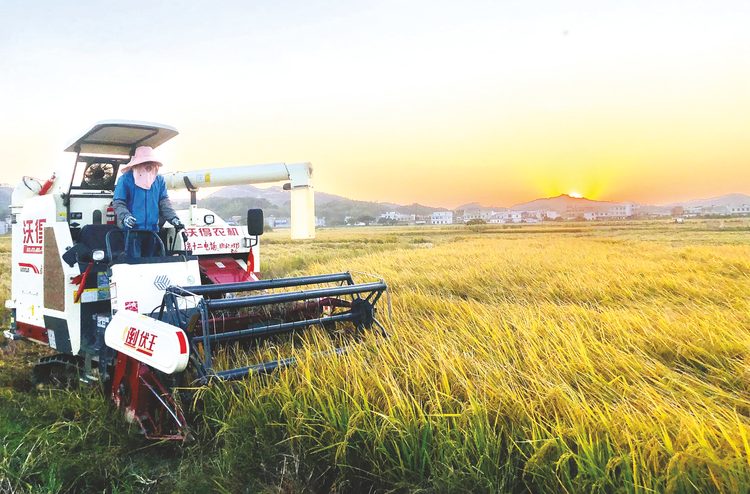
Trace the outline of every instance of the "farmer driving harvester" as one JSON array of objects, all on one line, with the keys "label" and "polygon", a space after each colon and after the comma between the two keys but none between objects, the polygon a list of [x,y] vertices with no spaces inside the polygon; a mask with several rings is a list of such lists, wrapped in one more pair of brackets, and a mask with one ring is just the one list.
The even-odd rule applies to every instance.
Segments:
[{"label": "farmer driving harvester", "polygon": [[[118,180],[114,191],[113,204],[118,221],[125,227],[129,229],[143,229],[158,233],[159,226],[166,221],[170,222],[178,232],[185,227],[179,219],[168,198],[165,180],[157,171],[163,164],[157,161],[152,148],[148,146],[142,146],[137,148],[133,157],[129,163],[122,168],[123,173]],[[127,252],[133,257],[148,257],[153,255],[155,244],[154,235],[139,236],[135,235],[128,241]]]},{"label": "farmer driving harvester", "polygon": [[[316,353],[321,356],[346,354],[365,331],[376,330],[375,336],[389,336],[378,318],[376,305],[388,291],[384,280],[357,283],[350,272],[277,279],[260,280],[259,238],[263,231],[262,210],[248,209],[246,225],[230,225],[213,212],[196,206],[198,188],[282,182],[290,192],[291,238],[315,238],[313,175],[310,163],[277,163],[196,170],[159,175],[160,164],[152,150],[178,134],[173,127],[145,122],[107,120],[95,124],[65,148],[76,155],[73,169],[54,173],[46,185],[26,176],[13,191],[11,209],[13,215],[12,296],[4,305],[11,310],[12,327],[3,333],[11,340],[25,338],[56,349],[56,354],[42,357],[33,370],[38,382],[64,382],[98,378],[128,418],[138,422],[143,433],[151,439],[184,439],[190,437],[185,418],[171,396],[185,383],[207,384],[253,377],[297,364],[296,355],[245,366],[246,359],[227,365],[222,355],[239,345],[248,349],[284,334],[295,335],[313,327],[331,333],[331,348]],[[187,228],[177,235],[182,226],[168,199],[166,190],[188,190],[191,196],[189,209],[179,212]],[[155,235],[166,220],[175,227],[160,232],[166,241]],[[115,226],[114,209],[124,230]],[[124,174],[114,183],[119,170]]]}]

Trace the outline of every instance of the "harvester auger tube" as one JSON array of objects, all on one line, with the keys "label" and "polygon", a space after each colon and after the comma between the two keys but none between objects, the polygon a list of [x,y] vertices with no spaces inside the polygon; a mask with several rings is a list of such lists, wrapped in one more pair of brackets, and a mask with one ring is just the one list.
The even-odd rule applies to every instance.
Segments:
[{"label": "harvester auger tube", "polygon": [[[264,373],[296,364],[296,358],[282,359],[234,369],[214,370],[212,348],[240,341],[258,339],[302,331],[314,326],[329,328],[348,324],[355,339],[375,325],[384,339],[389,336],[386,329],[376,317],[376,305],[388,288],[384,281],[356,284],[350,272],[332,274],[219,285],[207,285],[187,287],[168,286],[158,318],[183,330],[188,335],[191,361],[199,384],[205,384],[215,380],[233,380],[257,373]],[[236,292],[264,292],[302,287],[302,290],[267,293],[228,298],[210,298]],[[319,355],[340,355],[348,352],[349,346],[342,346]],[[334,286],[319,287],[323,284],[338,284]],[[188,302],[197,297],[197,303]]]}]

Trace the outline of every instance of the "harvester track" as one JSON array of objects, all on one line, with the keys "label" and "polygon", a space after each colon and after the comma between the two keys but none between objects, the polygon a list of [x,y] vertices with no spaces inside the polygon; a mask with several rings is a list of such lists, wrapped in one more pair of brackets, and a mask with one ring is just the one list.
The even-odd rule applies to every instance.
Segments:
[{"label": "harvester track", "polygon": [[[80,356],[74,356],[67,354],[56,354],[49,356],[43,357],[33,366],[32,381],[35,384],[54,384],[54,385],[67,388],[76,386],[80,382],[89,383],[98,381],[100,378],[89,371],[87,373],[85,359]],[[95,370],[98,375],[98,361],[92,360],[90,363],[90,369]]]}]

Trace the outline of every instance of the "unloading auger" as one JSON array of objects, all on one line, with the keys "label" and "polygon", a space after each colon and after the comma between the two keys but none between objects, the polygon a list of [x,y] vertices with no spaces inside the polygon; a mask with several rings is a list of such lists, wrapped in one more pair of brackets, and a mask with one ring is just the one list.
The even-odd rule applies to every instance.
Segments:
[{"label": "unloading auger", "polygon": [[[313,238],[315,226],[311,165],[278,163],[165,174],[167,189],[186,189],[192,194],[189,209],[177,213],[187,228],[178,234],[170,225],[156,233],[144,230],[123,230],[116,226],[111,202],[118,169],[130,160],[137,146],[157,147],[178,134],[171,126],[129,121],[102,121],[70,143],[66,150],[77,154],[73,168],[54,173],[45,184],[26,176],[13,190],[11,209],[13,227],[12,274],[12,298],[6,302],[12,317],[8,338],[29,340],[50,346],[59,353],[41,359],[33,368],[37,381],[103,380],[115,403],[139,424],[146,437],[156,439],[183,439],[191,437],[183,414],[174,398],[175,389],[243,378],[296,364],[293,352],[263,361],[259,356],[269,354],[255,350],[270,342],[280,348],[311,332],[327,337],[321,356],[343,354],[367,332],[374,331],[379,338],[389,334],[378,317],[377,305],[389,289],[381,278],[358,283],[352,272],[269,280],[260,280],[259,239],[263,232],[263,211],[248,209],[246,225],[229,224],[210,211],[197,207],[196,193],[200,187],[287,181],[283,189],[291,191],[291,238]],[[152,257],[132,258],[126,246],[137,237],[150,236],[157,247]]]}]

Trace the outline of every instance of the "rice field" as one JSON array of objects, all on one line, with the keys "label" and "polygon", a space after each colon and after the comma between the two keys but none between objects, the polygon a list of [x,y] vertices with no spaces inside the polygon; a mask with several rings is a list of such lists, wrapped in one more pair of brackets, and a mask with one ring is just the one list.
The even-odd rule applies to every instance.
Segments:
[{"label": "rice field", "polygon": [[750,486],[750,233],[746,219],[719,225],[704,222],[652,223],[509,227],[387,228],[320,230],[316,241],[297,243],[285,239],[288,233],[276,231],[262,239],[261,269],[270,276],[313,274],[351,270],[377,274],[389,282],[393,333],[388,341],[373,337],[342,358],[322,359],[311,356],[319,341],[297,351],[301,364],[268,377],[255,376],[236,385],[199,388],[191,401],[183,403],[199,440],[189,445],[146,443],[110,408],[98,389],[67,391],[23,387],[23,373],[32,348],[6,344],[0,367],[0,485],[17,491],[198,492],[643,492],[749,492]]}]

